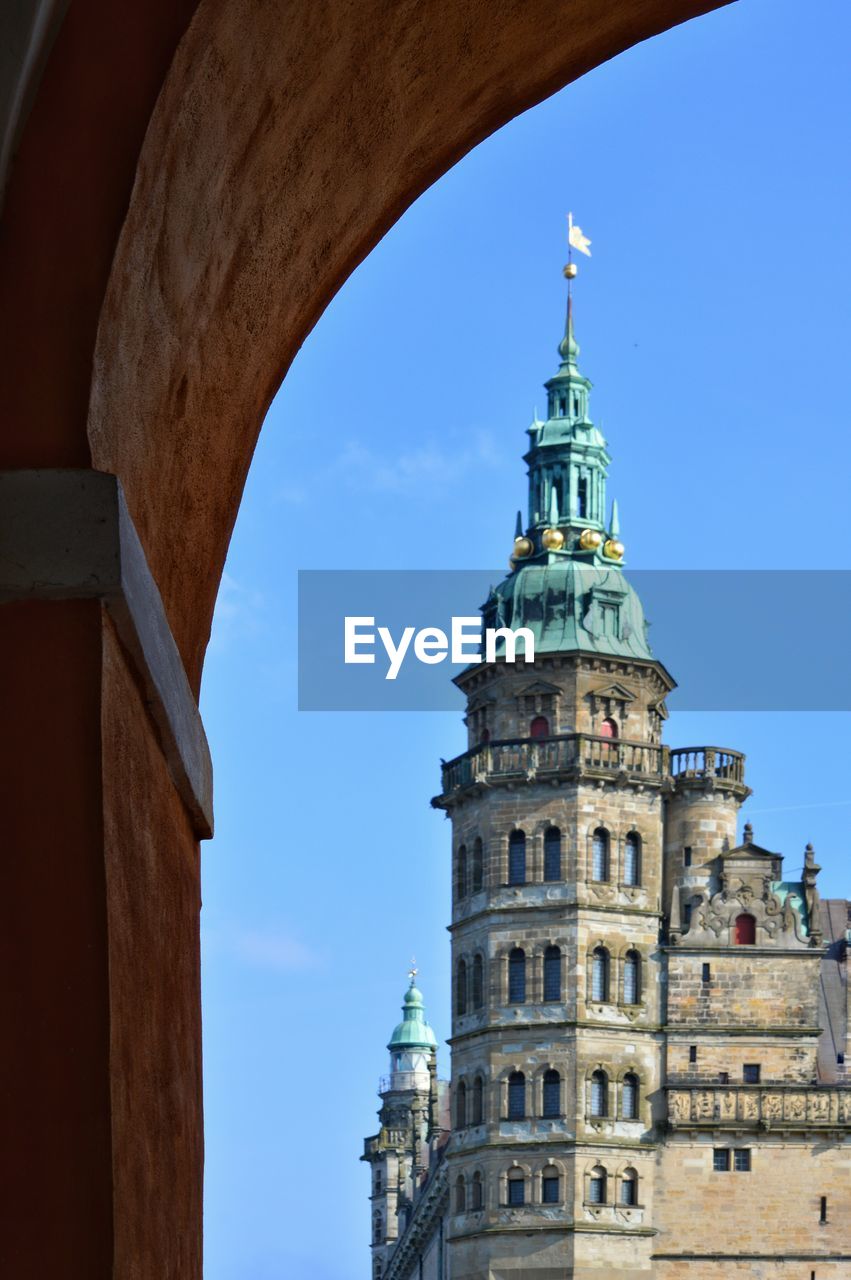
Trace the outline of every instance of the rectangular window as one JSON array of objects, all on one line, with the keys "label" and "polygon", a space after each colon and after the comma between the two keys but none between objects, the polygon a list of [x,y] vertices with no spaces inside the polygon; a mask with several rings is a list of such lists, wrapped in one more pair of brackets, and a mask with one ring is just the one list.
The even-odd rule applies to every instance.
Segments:
[{"label": "rectangular window", "polygon": [[820,1223],[827,1223],[827,1196],[820,1196],[820,1217],[819,1219]]},{"label": "rectangular window", "polygon": [[713,1167],[714,1171],[729,1171],[730,1165],[730,1150],[725,1148],[720,1149],[716,1148],[713,1152]]},{"label": "rectangular window", "polygon": [[559,1200],[559,1178],[556,1176],[544,1176],[542,1180],[542,1202],[546,1204],[556,1204]]},{"label": "rectangular window", "polygon": [[683,928],[685,932],[689,931],[691,925],[692,911],[692,904],[688,903],[683,908]]},{"label": "rectangular window", "polygon": [[719,1083],[724,1084],[729,1084],[729,1073],[725,1071],[720,1071],[718,1077]]},{"label": "rectangular window", "polygon": [[748,1084],[756,1084],[760,1083],[761,1070],[759,1064],[745,1064],[743,1067],[743,1083]]},{"label": "rectangular window", "polygon": [[684,866],[689,868],[692,864],[692,851],[691,847],[684,847]]},{"label": "rectangular window", "polygon": [[508,1180],[508,1204],[511,1206],[522,1206],[525,1201],[525,1185],[523,1180],[518,1178]]},{"label": "rectangular window", "polygon": [[734,1167],[735,1171],[751,1171],[751,1153],[750,1149],[736,1149],[734,1152]]},{"label": "rectangular window", "polygon": [[692,1044],[689,1048],[689,1063],[694,1065],[697,1061],[697,1046]]},{"label": "rectangular window", "polygon": [[702,980],[705,984],[711,981],[711,967],[709,963],[703,963],[702,968]]}]

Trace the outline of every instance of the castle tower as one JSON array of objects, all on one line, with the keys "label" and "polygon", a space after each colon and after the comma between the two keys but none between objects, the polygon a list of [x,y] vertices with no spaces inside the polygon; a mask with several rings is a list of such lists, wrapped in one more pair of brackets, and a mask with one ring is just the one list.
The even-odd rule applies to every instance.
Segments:
[{"label": "castle tower", "polygon": [[851,1035],[848,959],[851,911],[845,899],[819,903],[815,854],[809,845],[794,880],[784,876],[782,855],[757,845],[749,823],[737,842],[738,813],[748,794],[742,753],[712,745],[672,749],[662,744],[665,700],[675,683],[649,647],[642,603],[625,576],[616,504],[607,520],[608,447],[590,417],[590,382],[580,371],[570,296],[558,372],[547,383],[547,419],[530,426],[528,519],[518,516],[509,574],[481,607],[486,627],[532,630],[535,662],[507,662],[504,649],[456,678],[467,699],[468,750],[443,765],[441,792],[432,802],[452,823],[452,1029],[451,1134],[433,1147],[429,1174],[417,1183],[417,1142],[404,1137],[421,1129],[424,1076],[383,1090],[382,1133],[367,1142],[366,1157],[398,1191],[379,1208],[387,1224],[396,1206],[401,1238],[379,1234],[374,1252],[382,1280],[715,1280],[719,1277],[836,1280],[848,1273],[847,1223],[851,1218],[851,1082],[846,1061]]},{"label": "castle tower", "polygon": [[[453,1136],[448,1153],[452,1280],[511,1275],[597,1279],[602,1265],[621,1278],[650,1275],[655,1168],[664,1122],[665,1002],[660,941],[668,887],[664,871],[666,805],[681,802],[679,826],[689,831],[692,811],[679,794],[661,738],[666,696],[675,683],[650,650],[641,603],[624,575],[616,505],[606,519],[607,446],[590,417],[590,381],[580,373],[570,298],[558,372],[546,383],[548,416],[529,427],[529,508],[525,530],[519,517],[509,575],[482,607],[486,627],[529,627],[535,636],[535,663],[484,663],[462,673],[457,682],[467,696],[468,752],[444,767],[442,793],[433,802],[449,814],[453,828],[453,1019],[452,1056]],[[725,754],[736,766],[722,786],[724,835],[735,830],[735,812],[746,795],[740,755]],[[706,759],[702,756],[688,781],[705,782]]]},{"label": "castle tower", "polygon": [[395,1027],[387,1047],[389,1052],[389,1075],[381,1079],[378,1090],[382,1103],[379,1111],[380,1129],[378,1134],[365,1140],[363,1158],[371,1167],[371,1240],[373,1280],[383,1280],[388,1258],[407,1225],[419,1174],[428,1166],[428,1144],[438,1124],[436,1037],[426,1018],[422,994],[415,984],[416,970],[412,968],[409,987],[404,996],[402,1021]]}]

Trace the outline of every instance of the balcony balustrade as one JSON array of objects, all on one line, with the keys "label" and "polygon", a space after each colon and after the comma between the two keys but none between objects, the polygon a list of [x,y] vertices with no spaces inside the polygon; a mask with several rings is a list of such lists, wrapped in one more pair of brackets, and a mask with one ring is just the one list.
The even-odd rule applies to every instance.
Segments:
[{"label": "balcony balustrade", "polygon": [[744,785],[744,766],[745,758],[743,754],[725,748],[704,746],[670,749],[670,774],[676,780],[685,780],[694,779],[700,781],[711,779]]}]

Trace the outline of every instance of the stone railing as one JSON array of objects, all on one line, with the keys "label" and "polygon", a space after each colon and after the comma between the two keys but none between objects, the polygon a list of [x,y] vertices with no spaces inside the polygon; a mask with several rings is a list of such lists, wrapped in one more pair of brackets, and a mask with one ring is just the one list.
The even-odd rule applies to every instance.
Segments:
[{"label": "stone railing", "polygon": [[627,740],[579,734],[570,734],[544,738],[512,739],[481,744],[442,766],[442,794],[446,796],[480,782],[505,781],[587,772],[604,775],[622,773],[636,777],[661,779],[667,774],[667,748]]},{"label": "stone railing", "polygon": [[851,1128],[851,1088],[785,1085],[736,1086],[721,1085],[711,1086],[667,1086],[669,1127],[680,1129],[711,1128]]},{"label": "stone railing", "polygon": [[676,780],[694,779],[699,781],[708,779],[744,785],[744,767],[745,759],[744,754],[723,748],[705,746],[670,749],[670,774]]}]

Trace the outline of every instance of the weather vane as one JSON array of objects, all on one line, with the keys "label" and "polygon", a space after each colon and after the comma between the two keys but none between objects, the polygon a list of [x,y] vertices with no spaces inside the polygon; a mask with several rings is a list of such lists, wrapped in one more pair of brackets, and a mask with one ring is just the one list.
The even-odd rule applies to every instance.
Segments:
[{"label": "weather vane", "polygon": [[567,216],[568,226],[568,261],[564,268],[564,275],[570,282],[577,274],[578,269],[571,259],[574,248],[588,257],[591,256],[590,246],[591,240],[585,236],[578,224],[574,223],[572,214],[570,211]]},{"label": "weather vane", "polygon": [[418,970],[415,957],[412,957],[411,966],[408,972],[408,976],[410,977],[412,986],[418,973]]}]

